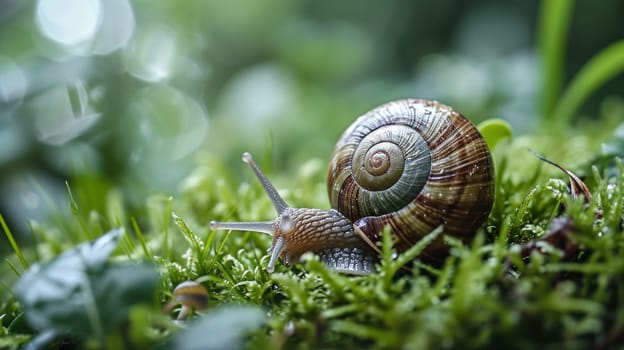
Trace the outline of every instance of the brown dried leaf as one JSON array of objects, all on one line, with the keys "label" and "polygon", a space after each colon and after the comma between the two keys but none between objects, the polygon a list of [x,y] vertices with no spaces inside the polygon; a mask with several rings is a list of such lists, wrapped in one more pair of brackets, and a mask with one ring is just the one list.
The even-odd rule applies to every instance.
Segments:
[{"label": "brown dried leaf", "polygon": [[570,181],[571,193],[574,198],[577,198],[582,193],[586,202],[590,201],[592,196],[588,188],[582,180],[571,171],[556,163],[546,158],[532,149],[529,149],[535,156],[541,160],[558,168],[565,173],[569,177]]}]

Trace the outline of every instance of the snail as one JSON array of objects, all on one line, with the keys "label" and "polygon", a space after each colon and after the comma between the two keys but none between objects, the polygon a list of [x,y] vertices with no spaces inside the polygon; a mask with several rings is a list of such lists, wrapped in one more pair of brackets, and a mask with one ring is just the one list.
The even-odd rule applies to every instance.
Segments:
[{"label": "snail", "polygon": [[[279,256],[288,265],[297,262],[304,252],[314,252],[330,269],[351,274],[367,274],[374,271],[380,250],[379,244],[384,226],[389,226],[397,252],[403,252],[420,240],[423,236],[441,226],[442,232],[468,242],[488,216],[493,203],[494,191],[494,167],[487,145],[473,124],[452,108],[434,101],[414,99],[404,99],[386,103],[362,115],[344,132],[336,144],[329,164],[327,186],[332,209],[292,208],[285,202],[248,153],[243,153],[243,161],[249,165],[269,197],[277,213],[277,219],[269,222],[210,222],[211,230],[224,229],[269,233],[273,238],[267,270],[272,273]],[[422,259],[439,261],[449,253],[440,234],[421,254]]]}]

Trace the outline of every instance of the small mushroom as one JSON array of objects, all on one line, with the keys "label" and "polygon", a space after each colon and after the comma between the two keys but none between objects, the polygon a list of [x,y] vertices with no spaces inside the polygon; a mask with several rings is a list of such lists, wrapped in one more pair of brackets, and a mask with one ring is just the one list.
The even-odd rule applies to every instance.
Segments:
[{"label": "small mushroom", "polygon": [[176,287],[173,291],[173,300],[166,305],[164,309],[168,313],[175,305],[180,304],[181,308],[176,320],[183,320],[195,311],[203,310],[206,306],[208,301],[208,292],[204,286],[194,281],[185,281],[176,286]]}]

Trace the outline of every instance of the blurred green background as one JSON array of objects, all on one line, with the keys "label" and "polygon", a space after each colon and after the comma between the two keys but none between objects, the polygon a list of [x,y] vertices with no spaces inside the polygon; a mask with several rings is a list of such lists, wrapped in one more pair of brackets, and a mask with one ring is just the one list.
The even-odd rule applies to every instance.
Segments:
[{"label": "blurred green background", "polygon": [[[118,187],[130,207],[140,205],[149,193],[175,194],[182,179],[193,169],[200,152],[222,160],[243,172],[239,155],[246,150],[257,153],[285,172],[312,158],[327,159],[340,133],[359,115],[385,101],[405,97],[433,98],[454,107],[475,122],[494,117],[509,121],[517,134],[535,132],[539,126],[539,69],[536,40],[539,1],[455,1],[395,0],[374,2],[286,0],[214,1],[42,0],[36,1],[0,0],[0,210],[16,234],[28,231],[28,219],[45,220],[53,203],[65,210],[69,208],[65,180],[78,187],[82,178],[97,178],[95,193]],[[604,0],[599,3],[587,1],[576,2],[566,49],[566,75],[569,79],[590,56],[624,35],[624,1]],[[602,86],[582,108],[581,124],[598,115],[602,104],[611,96],[621,96],[624,80],[620,77]]]}]

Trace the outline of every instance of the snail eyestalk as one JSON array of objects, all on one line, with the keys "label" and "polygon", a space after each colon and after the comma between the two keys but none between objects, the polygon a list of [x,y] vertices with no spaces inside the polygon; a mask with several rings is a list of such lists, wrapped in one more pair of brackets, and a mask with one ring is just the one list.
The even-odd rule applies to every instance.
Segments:
[{"label": "snail eyestalk", "polygon": [[274,235],[274,222],[223,222],[211,221],[210,226],[210,230],[227,230],[246,231],[250,231],[269,234],[270,235]]},{"label": "snail eyestalk", "polygon": [[283,249],[284,245],[284,239],[283,237],[279,237],[270,249],[271,258],[267,267],[267,271],[271,274],[274,270],[277,259],[281,253]]},{"label": "snail eyestalk", "polygon": [[250,153],[246,152],[242,155],[242,160],[249,165],[254,173],[261,184],[266,193],[270,198],[277,213],[279,216],[283,211],[289,207],[288,205],[281,197],[270,181],[268,179],[262,172],[254,161]]}]

